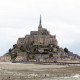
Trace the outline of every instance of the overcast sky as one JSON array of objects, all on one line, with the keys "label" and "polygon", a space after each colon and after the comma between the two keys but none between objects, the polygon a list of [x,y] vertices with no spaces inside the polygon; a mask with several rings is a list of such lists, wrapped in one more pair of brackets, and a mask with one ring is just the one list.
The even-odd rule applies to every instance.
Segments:
[{"label": "overcast sky", "polygon": [[39,19],[41,13],[42,16],[42,25],[43,27],[48,29],[52,35],[56,34],[57,39],[58,41],[58,45],[63,48],[67,48],[71,51],[80,55],[80,0],[0,0],[0,56],[8,52],[8,49],[12,48],[12,45],[16,43],[19,37],[24,37],[27,33],[28,35],[31,30],[37,30],[39,23]]}]

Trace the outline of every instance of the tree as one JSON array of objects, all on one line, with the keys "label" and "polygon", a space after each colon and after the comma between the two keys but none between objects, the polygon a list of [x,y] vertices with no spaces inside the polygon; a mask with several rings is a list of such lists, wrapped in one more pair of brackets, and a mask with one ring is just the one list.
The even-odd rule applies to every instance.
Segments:
[{"label": "tree", "polygon": [[53,57],[53,54],[51,54],[50,53],[49,58]]},{"label": "tree", "polygon": [[49,51],[53,52],[51,51],[53,51],[53,47],[49,47]]},{"label": "tree", "polygon": [[13,53],[15,54],[11,54],[11,59],[14,60],[16,59],[17,55],[17,53]]},{"label": "tree", "polygon": [[30,58],[29,53],[30,55],[30,51],[25,52],[27,53],[27,60],[31,59]]},{"label": "tree", "polygon": [[14,44],[13,47],[14,50],[17,46],[17,44]]},{"label": "tree", "polygon": [[35,59],[35,56],[32,56],[32,59]]},{"label": "tree", "polygon": [[67,48],[64,48],[64,51],[68,53],[69,52]]},{"label": "tree", "polygon": [[26,51],[26,48],[23,46],[21,46],[20,49],[23,53],[24,52]]},{"label": "tree", "polygon": [[59,46],[56,46],[57,50],[58,52],[59,50]]},{"label": "tree", "polygon": [[11,56],[11,53],[12,49],[9,49],[9,53]]},{"label": "tree", "polygon": [[9,49],[9,53],[11,53],[12,49]]},{"label": "tree", "polygon": [[30,44],[30,47],[32,47],[34,43],[34,42],[33,40]]}]

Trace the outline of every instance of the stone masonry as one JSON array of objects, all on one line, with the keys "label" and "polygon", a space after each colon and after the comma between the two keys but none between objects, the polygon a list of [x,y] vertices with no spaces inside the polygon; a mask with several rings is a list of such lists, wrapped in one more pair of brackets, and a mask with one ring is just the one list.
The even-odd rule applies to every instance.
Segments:
[{"label": "stone masonry", "polygon": [[38,27],[38,31],[32,31],[31,30],[30,35],[26,35],[25,37],[21,38],[18,39],[17,44],[18,47],[25,46],[29,46],[32,42],[33,44],[34,45],[44,45],[45,46],[51,44],[49,45],[53,45],[57,46],[58,44],[58,43],[56,39],[56,35],[51,35],[48,30],[42,27],[41,22],[41,15],[40,18],[40,22]]}]

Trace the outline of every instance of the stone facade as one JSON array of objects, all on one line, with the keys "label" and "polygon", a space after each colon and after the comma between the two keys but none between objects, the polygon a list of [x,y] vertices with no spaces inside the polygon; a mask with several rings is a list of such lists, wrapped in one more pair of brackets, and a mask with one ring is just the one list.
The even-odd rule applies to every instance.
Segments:
[{"label": "stone facade", "polygon": [[17,51],[17,55],[18,55],[15,60],[16,61],[27,61],[27,57],[26,52],[20,52],[18,53]]},{"label": "stone facade", "polygon": [[27,35],[23,38],[19,38],[17,42],[18,47],[23,46],[29,46],[32,42],[33,44],[34,45],[44,45],[45,46],[51,44],[52,45],[56,45],[57,47],[58,43],[56,39],[56,35],[51,35],[48,30],[42,27],[41,22],[41,16],[40,18],[40,23],[38,27],[38,31],[32,31],[31,30],[30,35]]}]

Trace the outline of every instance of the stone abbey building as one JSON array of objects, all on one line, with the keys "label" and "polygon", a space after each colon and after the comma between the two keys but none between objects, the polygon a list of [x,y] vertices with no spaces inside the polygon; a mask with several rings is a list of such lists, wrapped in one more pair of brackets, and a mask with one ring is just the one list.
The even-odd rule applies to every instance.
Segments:
[{"label": "stone abbey building", "polygon": [[34,45],[42,45],[46,46],[49,45],[53,45],[57,46],[58,44],[57,40],[56,39],[56,35],[51,35],[48,30],[42,27],[41,21],[41,17],[40,15],[40,20],[38,28],[38,31],[32,31],[31,30],[30,35],[26,35],[25,37],[21,38],[18,39],[17,44],[18,47],[25,46],[29,46],[32,42],[33,44]]}]

